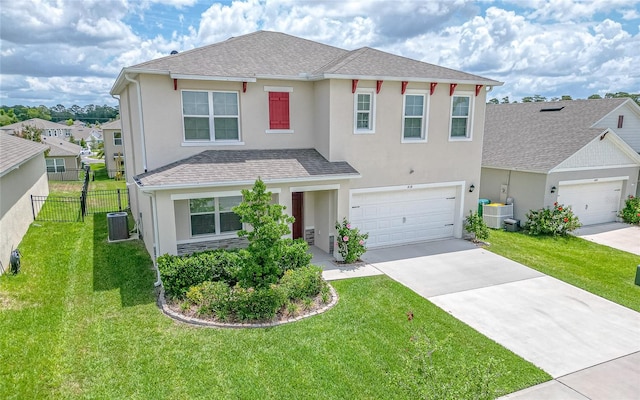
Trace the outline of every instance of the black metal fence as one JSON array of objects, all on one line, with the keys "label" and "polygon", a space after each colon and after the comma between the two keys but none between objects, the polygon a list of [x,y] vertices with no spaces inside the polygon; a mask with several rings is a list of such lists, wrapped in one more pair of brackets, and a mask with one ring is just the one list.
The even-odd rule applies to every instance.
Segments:
[{"label": "black metal fence", "polygon": [[48,180],[55,181],[76,181],[81,180],[86,178],[84,177],[88,174],[88,170],[82,169],[67,169],[63,172],[47,172],[47,176]]},{"label": "black metal fence", "polygon": [[82,211],[82,206],[81,197],[43,196],[37,196],[31,195],[32,210],[34,221],[74,222],[79,222],[84,221],[84,215]]},{"label": "black metal fence", "polygon": [[114,190],[87,191],[86,196],[85,215],[104,212],[119,212],[129,210],[129,196],[128,189],[118,189]]}]

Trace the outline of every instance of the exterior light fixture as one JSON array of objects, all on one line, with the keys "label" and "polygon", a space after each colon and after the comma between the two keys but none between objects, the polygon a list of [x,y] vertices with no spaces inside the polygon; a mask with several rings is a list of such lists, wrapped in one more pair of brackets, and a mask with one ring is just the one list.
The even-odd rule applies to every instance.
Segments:
[{"label": "exterior light fixture", "polygon": [[556,186],[552,186],[550,190],[550,194],[551,192],[552,194],[556,192]]},{"label": "exterior light fixture", "polygon": [[469,188],[469,192],[473,192],[475,189],[475,188],[474,184],[471,184]]}]

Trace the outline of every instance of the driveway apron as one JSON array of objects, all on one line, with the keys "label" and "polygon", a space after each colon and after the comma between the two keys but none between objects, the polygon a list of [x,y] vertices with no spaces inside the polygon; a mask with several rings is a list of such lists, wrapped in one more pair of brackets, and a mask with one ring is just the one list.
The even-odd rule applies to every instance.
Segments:
[{"label": "driveway apron", "polygon": [[[624,368],[632,360],[638,361],[640,349],[640,314],[629,309],[478,247],[464,240],[454,239],[385,249],[370,250],[362,259],[397,281],[408,287],[485,335],[541,368],[557,379],[541,388],[547,391],[516,398],[550,398],[543,393],[554,393],[564,398],[585,398],[573,387],[582,385],[585,391],[598,373],[604,374],[620,384],[620,379],[630,381],[622,383],[621,395],[632,390],[640,390],[639,368],[632,369]],[[592,386],[589,398],[611,398],[598,396]],[[576,397],[566,397],[561,394],[568,390]],[[622,369],[626,374],[608,373]],[[608,367],[602,364],[612,362]]]}]

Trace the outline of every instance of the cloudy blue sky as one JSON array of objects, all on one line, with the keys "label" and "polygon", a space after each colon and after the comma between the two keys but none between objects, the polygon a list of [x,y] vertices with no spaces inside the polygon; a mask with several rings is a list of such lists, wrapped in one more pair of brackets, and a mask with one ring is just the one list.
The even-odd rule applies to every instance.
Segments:
[{"label": "cloudy blue sky", "polygon": [[592,94],[622,91],[640,93],[640,0],[370,0],[245,0],[216,2],[197,0],[0,0],[0,105],[17,105],[118,105],[108,92],[121,68],[166,55],[173,50],[183,51],[258,30],[275,30],[351,50],[366,46],[503,81],[489,96],[514,100],[537,94],[550,98],[563,95],[584,98]]}]

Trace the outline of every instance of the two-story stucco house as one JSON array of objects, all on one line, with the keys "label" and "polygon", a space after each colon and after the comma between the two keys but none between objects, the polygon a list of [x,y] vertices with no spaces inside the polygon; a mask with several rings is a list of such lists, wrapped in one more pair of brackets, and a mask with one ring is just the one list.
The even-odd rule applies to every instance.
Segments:
[{"label": "two-story stucco house", "polygon": [[104,150],[105,164],[109,177],[114,178],[124,173],[124,148],[122,138],[122,133],[121,122],[119,119],[102,125],[102,130],[104,142]]},{"label": "two-story stucco house", "polygon": [[110,93],[119,96],[127,180],[131,193],[132,210],[150,254],[183,254],[199,249],[231,246],[238,241],[236,231],[242,226],[231,209],[241,201],[241,189],[250,188],[259,176],[277,200],[297,219],[291,229],[294,238],[302,237],[328,253],[333,246],[336,221],[345,217],[369,235],[368,248],[462,236],[465,214],[477,208],[483,138],[486,91],[501,82],[367,48],[349,51],[280,33],[261,31],[122,69]]}]

